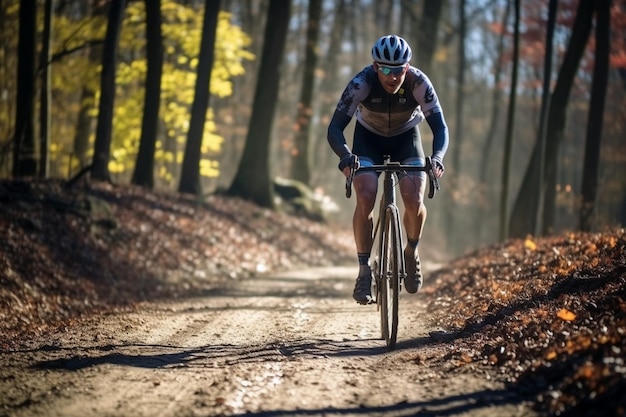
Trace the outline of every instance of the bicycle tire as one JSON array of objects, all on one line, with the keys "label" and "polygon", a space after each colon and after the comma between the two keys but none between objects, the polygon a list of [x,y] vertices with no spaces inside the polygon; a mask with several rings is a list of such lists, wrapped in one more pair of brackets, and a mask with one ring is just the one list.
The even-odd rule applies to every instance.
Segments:
[{"label": "bicycle tire", "polygon": [[387,297],[386,274],[385,270],[386,264],[385,260],[388,245],[385,242],[389,240],[386,238],[387,234],[385,219],[385,209],[379,208],[379,214],[375,229],[377,233],[374,233],[376,244],[376,254],[374,263],[375,267],[376,297],[377,309],[380,316],[380,338],[385,341],[389,335],[388,323],[386,319],[387,315]]},{"label": "bicycle tire", "polygon": [[381,236],[380,253],[379,257],[381,270],[378,290],[380,297],[380,304],[381,333],[386,342],[388,349],[394,349],[396,345],[398,325],[400,268],[402,252],[400,236],[400,222],[398,210],[395,205],[390,205],[385,208],[384,223]]}]

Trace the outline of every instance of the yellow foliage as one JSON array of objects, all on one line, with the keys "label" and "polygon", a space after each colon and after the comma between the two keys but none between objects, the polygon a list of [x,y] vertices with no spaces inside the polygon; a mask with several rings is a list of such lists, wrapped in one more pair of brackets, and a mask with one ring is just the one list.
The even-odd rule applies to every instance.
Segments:
[{"label": "yellow foliage", "polygon": [[111,173],[119,174],[125,171],[125,165],[122,163],[118,162],[114,160],[110,160],[112,161],[109,161],[108,168]]},{"label": "yellow foliage", "polygon": [[219,165],[218,161],[211,160],[205,159],[200,160],[200,175],[207,177],[217,177],[219,174]]},{"label": "yellow foliage", "polygon": [[204,133],[203,140],[201,149],[202,153],[217,153],[221,150],[221,146],[223,142],[223,138],[221,136],[211,133]]},{"label": "yellow foliage", "polygon": [[[70,14],[58,13],[53,20],[53,54],[62,54],[52,65],[52,87],[56,102],[52,108],[54,119],[50,157],[60,159],[59,166],[71,161],[77,114],[84,109],[93,118],[97,117],[99,99],[101,62],[98,54],[94,55],[86,45],[103,40],[106,33],[106,13],[80,18]],[[156,164],[164,164],[163,170],[159,165],[157,171],[160,177],[169,181],[173,178],[173,163],[180,163],[189,126],[190,108],[193,101],[202,26],[203,10],[196,6],[190,7],[173,0],[165,0],[161,2],[164,58],[161,86],[161,107],[159,115],[163,128],[157,141]],[[114,173],[123,173],[133,169],[140,139],[145,93],[145,79],[147,71],[146,49],[145,2],[130,2],[125,10],[120,38],[116,76],[116,91],[111,150],[112,160],[108,168]],[[251,38],[232,22],[232,14],[222,11],[218,18],[213,68],[211,72],[210,93],[215,96],[224,97],[233,94],[231,78],[244,74],[244,61],[255,59],[254,55],[246,49],[251,45]],[[216,127],[209,109],[203,137],[202,153],[215,155],[221,151],[223,139],[216,134]],[[215,176],[220,166],[213,164],[203,164],[202,175]],[[18,7],[17,2],[5,10],[7,16],[17,15]],[[174,148],[164,144],[175,142]]]}]

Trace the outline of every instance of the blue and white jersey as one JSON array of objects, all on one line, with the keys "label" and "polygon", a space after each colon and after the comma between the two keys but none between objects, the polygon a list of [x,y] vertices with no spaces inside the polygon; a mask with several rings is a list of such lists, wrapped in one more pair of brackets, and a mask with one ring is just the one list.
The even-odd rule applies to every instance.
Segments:
[{"label": "blue and white jersey", "polygon": [[390,137],[405,132],[419,124],[428,115],[442,111],[439,101],[432,84],[428,77],[419,69],[411,66],[407,72],[405,79],[397,93],[391,94],[384,89],[373,66],[369,65],[353,77],[343,92],[337,106],[336,111],[350,118],[355,114],[358,121],[369,130],[381,136]]}]

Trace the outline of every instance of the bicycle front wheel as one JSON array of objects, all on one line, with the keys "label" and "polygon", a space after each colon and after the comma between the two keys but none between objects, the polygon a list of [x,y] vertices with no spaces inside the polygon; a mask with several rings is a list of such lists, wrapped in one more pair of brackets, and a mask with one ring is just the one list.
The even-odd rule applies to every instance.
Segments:
[{"label": "bicycle front wheel", "polygon": [[385,340],[388,348],[391,349],[395,348],[397,338],[400,271],[401,255],[400,221],[397,207],[393,205],[389,205],[385,211],[384,225],[381,236],[382,240],[379,248],[380,252],[379,258],[380,262],[379,290],[380,302],[381,326],[382,336]]}]

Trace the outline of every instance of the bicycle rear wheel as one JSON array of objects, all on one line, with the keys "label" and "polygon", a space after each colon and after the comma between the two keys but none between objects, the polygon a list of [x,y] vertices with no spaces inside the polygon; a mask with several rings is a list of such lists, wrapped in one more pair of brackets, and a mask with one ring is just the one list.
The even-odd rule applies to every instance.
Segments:
[{"label": "bicycle rear wheel", "polygon": [[388,349],[394,349],[397,340],[400,269],[401,257],[400,222],[399,215],[397,207],[391,205],[386,208],[385,213],[384,225],[381,236],[382,241],[379,247],[380,272],[378,286],[382,337],[385,339]]}]

